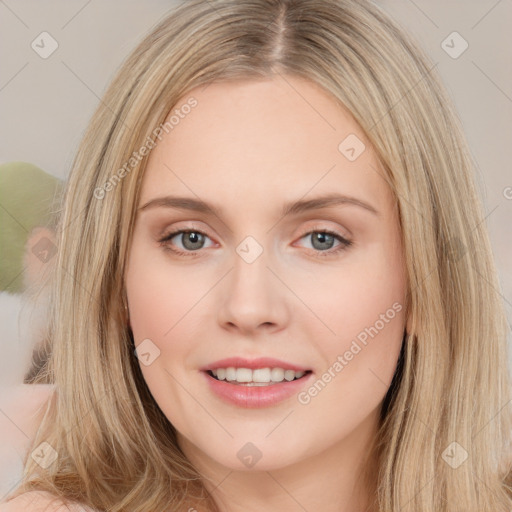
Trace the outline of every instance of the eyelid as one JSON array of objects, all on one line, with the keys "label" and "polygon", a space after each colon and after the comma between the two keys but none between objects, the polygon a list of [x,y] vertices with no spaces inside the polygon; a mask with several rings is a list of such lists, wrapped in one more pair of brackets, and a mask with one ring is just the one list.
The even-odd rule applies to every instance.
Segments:
[{"label": "eyelid", "polygon": [[159,242],[166,240],[175,235],[186,232],[196,232],[201,234],[213,240],[212,236],[208,235],[207,231],[211,231],[203,228],[198,225],[196,225],[194,220],[173,223],[171,226],[167,226],[160,230],[157,236]]},{"label": "eyelid", "polygon": [[344,239],[348,241],[351,237],[351,235],[346,235],[342,234],[341,230],[336,228],[329,227],[324,224],[314,224],[309,226],[305,229],[301,231],[303,233],[300,235],[300,239],[305,236],[314,232],[324,232],[332,234]]},{"label": "eyelid", "polygon": [[[324,233],[333,236],[339,241],[339,245],[323,251],[308,249],[317,255],[324,256],[334,255],[343,250],[348,249],[353,243],[352,238],[342,235],[338,230],[319,225],[313,225],[304,230],[297,240],[301,240],[308,235],[315,233]],[[179,227],[165,231],[158,239],[159,244],[166,250],[180,255],[189,256],[198,256],[201,251],[206,248],[189,251],[184,251],[180,249],[170,248],[167,242],[176,236],[190,232],[198,233],[207,238],[212,239],[204,230],[191,225]]]},{"label": "eyelid", "polygon": [[302,234],[297,240],[301,240],[308,235],[315,233],[323,233],[328,234],[332,236],[339,241],[339,245],[324,251],[319,251],[312,249],[308,249],[321,257],[326,257],[336,255],[340,252],[347,249],[353,245],[353,241],[351,237],[350,238],[341,234],[338,230],[324,227],[324,226],[315,225],[310,227],[302,233]]},{"label": "eyelid", "polygon": [[203,230],[190,226],[185,227],[172,229],[168,231],[164,231],[164,234],[158,238],[159,245],[161,245],[164,249],[178,254],[191,255],[195,255],[199,252],[204,248],[193,251],[184,251],[180,249],[175,248],[171,249],[168,244],[169,241],[176,236],[184,234],[189,232],[198,233],[207,238],[211,240],[213,239]]}]

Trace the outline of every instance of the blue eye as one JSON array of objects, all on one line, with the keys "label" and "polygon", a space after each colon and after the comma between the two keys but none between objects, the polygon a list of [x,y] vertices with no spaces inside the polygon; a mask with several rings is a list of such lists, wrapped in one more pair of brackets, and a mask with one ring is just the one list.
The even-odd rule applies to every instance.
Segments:
[{"label": "blue eye", "polygon": [[[177,230],[163,236],[165,237],[159,241],[165,250],[168,250],[180,254],[188,255],[193,252],[203,248],[205,238],[209,238],[206,234],[198,230]],[[171,247],[169,243],[173,238],[181,236],[182,245],[185,250],[176,249]]]},{"label": "blue eye", "polygon": [[[303,239],[309,237],[314,250],[319,253],[320,256],[326,256],[335,254],[346,249],[353,243],[332,230],[311,230],[300,238]],[[340,243],[333,249],[332,248],[336,240]]]},{"label": "blue eye", "polygon": [[[198,256],[197,252],[201,249],[205,248],[205,241],[210,239],[206,234],[199,230],[193,229],[182,229],[173,231],[165,235],[159,242],[163,249],[179,255],[188,256]],[[326,230],[313,230],[301,236],[301,240],[309,236],[312,244],[312,250],[320,256],[327,256],[339,253],[352,245],[352,242],[334,231]],[[182,248],[176,248],[172,242],[174,238],[181,240]],[[337,240],[339,245],[334,245]]]}]

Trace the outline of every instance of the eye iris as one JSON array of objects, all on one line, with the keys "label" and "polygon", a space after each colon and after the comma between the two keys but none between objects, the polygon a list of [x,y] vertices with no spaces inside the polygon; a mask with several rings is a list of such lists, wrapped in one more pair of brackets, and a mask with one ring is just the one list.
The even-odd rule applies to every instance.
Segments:
[{"label": "eye iris", "polygon": [[[327,232],[314,232],[310,234],[313,247],[318,250],[327,250],[332,248],[336,237],[332,234]],[[186,231],[181,233],[182,242],[185,249],[192,251],[200,249],[204,242],[204,235],[198,232],[192,231]]]},{"label": "eye iris", "polygon": [[[187,249],[191,250],[195,250],[199,249],[204,241],[204,237],[202,234],[195,232],[187,232],[182,234],[183,246]],[[187,239],[191,241],[192,246],[190,246],[186,243]]]},{"label": "eye iris", "polygon": [[[332,248],[334,242],[334,238],[333,235],[326,233],[318,233],[311,234],[312,238],[312,245],[317,249],[328,249]],[[320,244],[325,244],[327,243],[327,247],[323,246],[317,247],[319,246],[315,246],[315,245],[316,240],[320,242]],[[330,241],[326,243],[326,237]]]}]

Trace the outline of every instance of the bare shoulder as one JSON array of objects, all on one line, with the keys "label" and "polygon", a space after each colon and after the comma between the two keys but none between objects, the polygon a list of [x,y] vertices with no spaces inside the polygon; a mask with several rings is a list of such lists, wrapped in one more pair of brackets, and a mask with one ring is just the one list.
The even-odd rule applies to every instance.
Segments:
[{"label": "bare shoulder", "polygon": [[19,496],[5,503],[0,503],[0,512],[97,512],[90,508],[77,504],[66,506],[60,499],[49,493],[44,491],[30,491]]}]

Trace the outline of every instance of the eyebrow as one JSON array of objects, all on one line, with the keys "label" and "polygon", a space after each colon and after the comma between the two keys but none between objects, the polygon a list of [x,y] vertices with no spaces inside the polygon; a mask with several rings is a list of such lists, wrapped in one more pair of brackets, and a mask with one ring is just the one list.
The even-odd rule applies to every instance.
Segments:
[{"label": "eyebrow", "polygon": [[[296,215],[308,211],[342,205],[351,205],[360,207],[378,216],[381,214],[371,205],[357,198],[351,196],[338,194],[329,194],[306,200],[300,200],[285,204],[282,209],[281,213],[282,217],[289,215]],[[137,209],[138,211],[147,210],[152,208],[161,207],[189,210],[204,213],[212,213],[218,217],[222,217],[222,210],[220,206],[214,205],[207,202],[189,197],[171,196],[163,196],[152,199]]]}]

